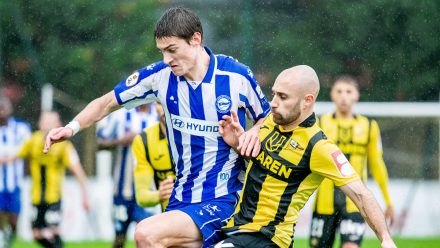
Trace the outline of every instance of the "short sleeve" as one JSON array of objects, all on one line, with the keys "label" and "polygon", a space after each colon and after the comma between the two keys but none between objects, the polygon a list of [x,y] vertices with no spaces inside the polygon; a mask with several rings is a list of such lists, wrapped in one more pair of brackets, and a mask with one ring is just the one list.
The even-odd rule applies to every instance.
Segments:
[{"label": "short sleeve", "polygon": [[357,174],[354,170],[350,163],[345,156],[337,146],[328,140],[321,140],[315,144],[312,152],[310,165],[311,171],[316,173],[324,177],[329,179],[334,182],[336,186],[341,186],[356,180],[361,180]]},{"label": "short sleeve", "polygon": [[161,74],[162,70],[168,66],[162,62],[158,62],[136,71],[116,85],[114,89],[115,96],[119,105],[121,105],[128,109],[138,106],[142,104],[149,103],[155,101],[157,93],[154,86],[156,84],[161,80]]}]

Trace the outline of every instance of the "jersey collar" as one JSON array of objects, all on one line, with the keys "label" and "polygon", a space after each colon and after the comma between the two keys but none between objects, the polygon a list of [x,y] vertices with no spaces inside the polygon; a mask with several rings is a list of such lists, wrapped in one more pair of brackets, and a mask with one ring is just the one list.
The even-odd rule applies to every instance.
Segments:
[{"label": "jersey collar", "polygon": [[310,116],[301,123],[298,125],[301,127],[310,127],[314,125],[316,121],[315,113],[312,113]]},{"label": "jersey collar", "polygon": [[[210,49],[206,46],[204,46],[205,51],[209,54],[210,58],[209,66],[206,74],[202,81],[202,83],[211,83],[216,65],[216,58],[215,56]],[[184,76],[179,76],[179,81],[187,81]]]}]

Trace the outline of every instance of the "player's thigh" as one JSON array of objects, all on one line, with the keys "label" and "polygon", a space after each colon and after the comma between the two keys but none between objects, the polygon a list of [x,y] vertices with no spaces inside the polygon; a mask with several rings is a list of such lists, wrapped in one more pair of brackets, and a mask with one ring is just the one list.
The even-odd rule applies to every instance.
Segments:
[{"label": "player's thigh", "polygon": [[329,215],[319,214],[315,212],[313,215],[311,224],[310,237],[309,244],[310,242],[310,247],[318,247],[323,248],[328,247],[332,247],[334,242],[336,229],[339,221],[339,217],[337,214]]},{"label": "player's thigh", "polygon": [[362,216],[358,211],[353,213],[344,213],[340,224],[339,229],[341,237],[341,241],[342,247],[359,247],[362,241],[366,228],[366,224]]},{"label": "player's thigh", "polygon": [[188,247],[201,246],[202,242],[202,236],[198,227],[191,218],[190,216],[183,212],[178,210],[171,211],[152,216],[143,220],[136,225],[136,240],[143,236],[154,242],[158,242],[167,247],[173,246]]}]

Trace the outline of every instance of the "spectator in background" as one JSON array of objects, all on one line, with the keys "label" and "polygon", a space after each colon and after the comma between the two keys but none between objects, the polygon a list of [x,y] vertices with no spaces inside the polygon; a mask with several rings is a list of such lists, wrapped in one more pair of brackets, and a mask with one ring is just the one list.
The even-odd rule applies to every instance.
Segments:
[{"label": "spectator in background", "polygon": [[83,207],[87,212],[90,207],[86,187],[86,177],[84,172],[80,163],[79,157],[72,143],[66,142],[55,145],[47,154],[43,154],[44,141],[47,134],[51,129],[61,126],[59,114],[55,112],[43,112],[40,117],[39,122],[39,131],[34,132],[29,140],[24,142],[18,155],[21,158],[29,160],[32,180],[31,201],[33,206],[32,229],[34,239],[44,247],[56,248],[63,247],[63,243],[60,234],[59,226],[61,219],[62,183],[65,173],[65,168],[68,168],[76,178],[80,185],[83,198]]},{"label": "spectator in background", "polygon": [[5,97],[0,96],[0,247],[10,247],[14,236],[15,236],[18,217],[21,209],[21,185],[23,177],[23,170],[24,162],[21,158],[14,161],[8,161],[10,157],[15,157],[17,154],[24,140],[28,139],[31,134],[31,129],[28,123],[11,116],[13,110],[11,102]]},{"label": "spectator in background", "polygon": [[[335,112],[321,117],[320,125],[327,137],[335,142],[347,158],[354,169],[364,182],[367,180],[367,166],[373,177],[380,187],[386,204],[385,217],[393,224],[393,211],[392,204],[388,189],[388,173],[382,155],[382,147],[379,128],[377,122],[368,118],[354,113],[353,108],[359,97],[359,88],[356,79],[350,76],[345,75],[337,78],[334,83],[331,90],[331,98],[337,108]],[[311,226],[310,247],[332,247],[335,239],[336,229],[340,232],[342,248],[356,247],[360,246],[366,226],[364,219],[355,204],[330,180],[324,179],[317,192],[316,199],[313,210],[313,216]]]},{"label": "spectator in background", "polygon": [[145,104],[131,110],[121,109],[113,113],[101,121],[98,125],[97,136],[98,134],[98,144],[101,149],[114,149],[114,173],[113,215],[115,238],[113,245],[114,248],[119,248],[123,247],[126,239],[126,233],[131,222],[138,222],[152,215],[141,207],[137,206],[136,201],[133,180],[133,174],[134,162],[132,154],[132,144],[134,137],[144,129],[158,122],[157,114],[154,108],[151,104]]}]

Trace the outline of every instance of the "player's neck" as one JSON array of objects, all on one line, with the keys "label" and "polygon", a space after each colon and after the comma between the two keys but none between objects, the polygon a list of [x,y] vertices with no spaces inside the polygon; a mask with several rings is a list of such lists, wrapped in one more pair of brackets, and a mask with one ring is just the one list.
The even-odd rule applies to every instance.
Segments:
[{"label": "player's neck", "polygon": [[345,119],[350,119],[354,117],[354,114],[351,108],[349,111],[346,111],[336,110],[335,114],[336,118]]},{"label": "player's neck", "polygon": [[203,46],[201,46],[199,51],[195,60],[196,62],[194,66],[184,75],[185,78],[190,81],[201,82],[204,78],[208,70],[210,62],[210,57],[208,53],[206,51]]},{"label": "player's neck", "polygon": [[309,111],[303,111],[299,117],[294,121],[289,124],[281,126],[284,132],[285,131],[290,131],[294,129],[300,125],[302,123],[309,117],[313,114],[313,110]]},{"label": "player's neck", "polygon": [[6,126],[8,122],[8,118],[7,117],[5,118],[0,118],[0,126]]}]

